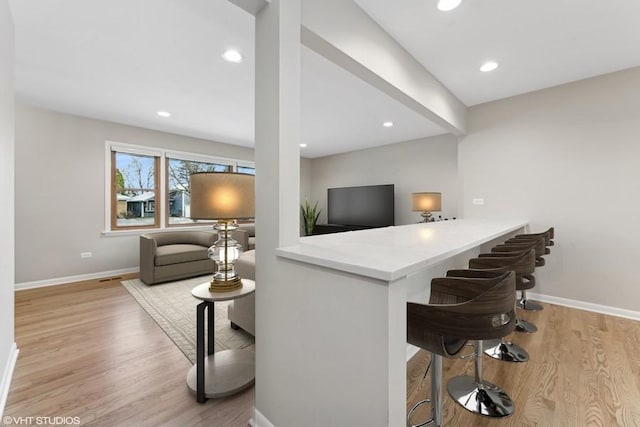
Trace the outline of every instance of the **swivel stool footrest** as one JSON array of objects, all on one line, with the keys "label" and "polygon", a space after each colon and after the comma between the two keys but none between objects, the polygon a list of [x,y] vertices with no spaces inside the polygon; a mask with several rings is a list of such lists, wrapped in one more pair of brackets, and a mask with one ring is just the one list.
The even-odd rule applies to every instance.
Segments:
[{"label": "swivel stool footrest", "polygon": [[448,384],[448,390],[451,397],[466,409],[477,414],[489,417],[498,418],[506,417],[512,415],[514,411],[514,404],[511,398],[499,387],[482,379],[482,365],[483,345],[482,341],[476,341],[475,377],[463,376],[453,377]]},{"label": "swivel stool footrest", "polygon": [[[409,412],[407,416],[407,427],[422,427],[431,424],[437,427],[442,427],[442,356],[432,353],[430,366],[431,372],[431,399],[424,399],[415,404]],[[431,417],[425,421],[418,424],[412,424],[411,419],[417,408],[426,403],[431,403]]]},{"label": "swivel stool footrest", "polygon": [[492,358],[508,362],[527,362],[529,359],[529,355],[526,350],[518,345],[508,341],[503,338],[498,340],[493,340],[483,343],[486,348],[483,353]]}]

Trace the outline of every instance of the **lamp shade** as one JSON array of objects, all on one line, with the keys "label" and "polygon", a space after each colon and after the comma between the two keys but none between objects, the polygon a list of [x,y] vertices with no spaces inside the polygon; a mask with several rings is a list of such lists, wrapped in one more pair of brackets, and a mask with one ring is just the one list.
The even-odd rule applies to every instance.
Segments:
[{"label": "lamp shade", "polygon": [[223,220],[246,218],[253,218],[255,214],[255,176],[250,174],[223,172],[205,172],[190,174],[190,217],[194,219]]},{"label": "lamp shade", "polygon": [[415,211],[426,212],[441,211],[441,193],[437,192],[421,192],[417,193],[412,193],[412,210]]}]

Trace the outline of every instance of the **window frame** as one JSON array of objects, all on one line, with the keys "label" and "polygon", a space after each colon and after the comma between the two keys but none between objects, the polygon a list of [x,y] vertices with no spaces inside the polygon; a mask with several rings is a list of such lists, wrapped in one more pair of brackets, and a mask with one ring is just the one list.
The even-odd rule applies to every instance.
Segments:
[{"label": "window frame", "polygon": [[110,181],[108,184],[109,188],[110,210],[109,214],[110,224],[110,231],[134,230],[147,229],[156,229],[161,227],[159,212],[155,208],[153,214],[154,222],[150,225],[126,226],[119,226],[117,222],[118,218],[116,178],[116,154],[121,153],[149,157],[153,157],[154,167],[154,178],[153,182],[154,202],[159,198],[160,194],[159,176],[161,159],[156,152],[151,150],[146,153],[132,147],[122,147],[118,146],[118,149],[114,149],[112,145],[110,149],[110,158],[109,171]]},{"label": "window frame", "polygon": [[[251,161],[161,148],[106,140],[105,145],[105,213],[103,235],[118,235],[141,234],[148,230],[155,231],[166,231],[178,228],[209,229],[215,221],[180,224],[169,224],[169,177],[168,168],[170,159],[219,164],[229,166],[233,172],[237,172],[239,166],[255,168],[255,163]],[[154,178],[155,192],[154,225],[130,226],[117,226],[117,201],[115,157],[115,152],[152,157],[155,157],[155,166],[156,172]]]},{"label": "window frame", "polygon": [[237,161],[227,159],[223,159],[189,153],[171,151],[167,151],[165,154],[165,177],[166,196],[164,201],[165,211],[164,222],[167,228],[177,228],[192,227],[200,225],[208,225],[209,227],[218,221],[212,220],[196,220],[192,223],[174,224],[170,224],[170,198],[169,196],[171,191],[169,183],[170,177],[169,171],[170,165],[170,160],[176,160],[219,165],[229,167],[233,171],[237,171]]}]

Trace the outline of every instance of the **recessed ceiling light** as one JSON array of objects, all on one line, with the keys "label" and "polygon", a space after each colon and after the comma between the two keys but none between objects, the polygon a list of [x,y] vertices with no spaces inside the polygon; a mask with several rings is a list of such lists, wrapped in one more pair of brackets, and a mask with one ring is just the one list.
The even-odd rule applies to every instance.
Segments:
[{"label": "recessed ceiling light", "polygon": [[243,58],[240,52],[234,49],[228,49],[223,53],[222,57],[227,61],[233,63],[241,63]]},{"label": "recessed ceiling light", "polygon": [[302,148],[306,148],[307,146],[307,144],[306,143],[302,143],[298,145]]},{"label": "recessed ceiling light", "polygon": [[497,67],[498,69],[498,63],[494,61],[489,61],[485,63],[480,67],[480,71],[485,72],[487,72],[495,70]]},{"label": "recessed ceiling light", "polygon": [[383,126],[389,128],[389,127],[393,127],[394,123],[390,121],[387,121],[383,123]]},{"label": "recessed ceiling light", "polygon": [[166,111],[159,111],[158,110],[157,115],[161,117],[167,118],[171,116],[171,113]]},{"label": "recessed ceiling light", "polygon": [[456,8],[460,5],[461,1],[462,0],[439,0],[437,8],[442,11],[448,11],[452,10]]}]

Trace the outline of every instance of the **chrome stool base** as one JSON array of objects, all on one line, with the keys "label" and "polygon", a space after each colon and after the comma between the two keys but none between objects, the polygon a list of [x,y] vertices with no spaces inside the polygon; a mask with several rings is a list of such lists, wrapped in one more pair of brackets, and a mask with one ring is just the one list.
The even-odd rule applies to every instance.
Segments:
[{"label": "chrome stool base", "polygon": [[516,322],[515,330],[516,332],[525,333],[534,333],[537,331],[537,327],[533,324],[525,320],[521,319],[517,319]]},{"label": "chrome stool base", "polygon": [[478,382],[472,377],[466,376],[459,376],[451,379],[448,384],[448,389],[450,396],[466,409],[477,414],[489,417],[498,418],[507,417],[513,414],[514,410],[514,404],[510,397],[499,387],[486,381]]},{"label": "chrome stool base", "polygon": [[517,307],[525,310],[534,311],[541,311],[544,309],[543,306],[536,302],[531,300],[526,299],[526,300],[520,299],[517,303]]},{"label": "chrome stool base", "polygon": [[503,339],[501,340],[485,341],[485,345],[489,347],[484,350],[484,354],[485,354],[492,358],[508,362],[527,362],[529,359],[529,355],[527,351],[521,347]]},{"label": "chrome stool base", "polygon": [[517,302],[516,307],[522,309],[530,311],[543,311],[543,306],[536,302],[528,299],[526,290],[521,290],[521,298]]},{"label": "chrome stool base", "polygon": [[520,319],[516,319],[516,327],[515,331],[520,332],[524,334],[531,334],[538,331],[538,328],[532,323],[525,320]]}]

